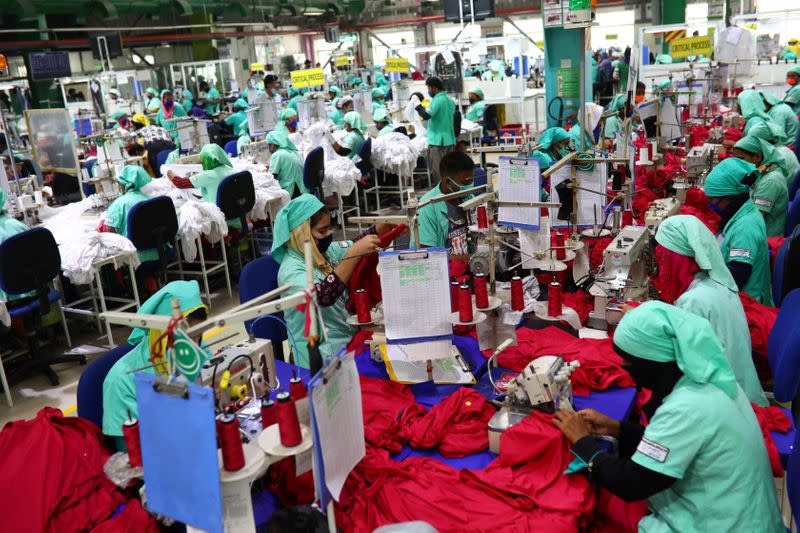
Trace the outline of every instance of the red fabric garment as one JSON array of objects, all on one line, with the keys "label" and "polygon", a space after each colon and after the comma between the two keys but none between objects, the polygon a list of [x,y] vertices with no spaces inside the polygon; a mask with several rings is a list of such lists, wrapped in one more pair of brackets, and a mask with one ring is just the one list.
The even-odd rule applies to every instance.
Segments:
[{"label": "red fabric garment", "polygon": [[455,280],[462,281],[468,274],[468,264],[465,260],[449,259],[448,261],[450,278]]},{"label": "red fabric garment", "polygon": [[[349,294],[354,294],[357,289],[365,289],[369,305],[371,309],[382,300],[382,296],[380,282],[376,269],[378,262],[378,254],[371,254],[361,258],[358,264],[352,274],[348,284]],[[380,248],[387,248],[395,239],[406,231],[407,225],[401,224],[380,236]],[[353,314],[356,310],[354,301],[350,298],[345,307]]]},{"label": "red fabric garment", "polygon": [[612,241],[611,237],[603,237],[596,239],[586,239],[587,250],[589,258],[590,268],[595,271],[603,264],[603,253],[608,246]]},{"label": "red fabric garment", "polygon": [[627,502],[601,487],[597,487],[595,513],[588,530],[593,533],[637,533],[639,521],[648,513],[646,500]]},{"label": "red fabric garment", "polygon": [[645,216],[648,206],[659,196],[649,189],[637,189],[635,198],[632,205],[634,219],[638,224],[643,225],[645,220]]},{"label": "red fabric garment", "polygon": [[190,189],[195,188],[193,184],[190,179],[178,176],[173,175],[170,179],[176,188],[183,189]]},{"label": "red fabric garment", "polygon": [[579,317],[582,326],[584,324],[590,312],[593,308],[593,297],[585,292],[580,290],[572,293],[562,292],[561,296],[562,304],[575,310]]},{"label": "red fabric garment", "polygon": [[365,432],[365,439],[368,444],[386,449],[397,454],[402,448],[405,438],[401,435],[407,422],[426,414],[425,408],[417,403],[412,392],[408,386],[393,381],[360,376],[362,396],[362,409]]},{"label": "red fabric garment", "polygon": [[747,320],[751,338],[753,358],[757,370],[762,381],[771,376],[767,358],[768,353],[767,348],[769,335],[777,317],[778,309],[773,307],[766,306],[760,303],[744,292],[739,292],[738,294],[742,302]]},{"label": "red fabric garment", "polygon": [[37,532],[52,531],[62,533],[87,531],[106,520],[128,498],[104,474],[103,467],[111,452],[105,447],[100,429],[89,421],[76,417],[64,417],[60,410],[45,406],[33,420],[8,422],[0,433],[0,455],[2,462],[0,469],[0,486],[5,488],[0,503],[1,530],[12,532]]},{"label": "red fabric garment", "polygon": [[315,499],[313,470],[306,472],[299,476],[296,475],[296,466],[295,457],[291,456],[270,465],[267,471],[266,480],[267,487],[276,497],[284,507],[288,507],[313,503]]},{"label": "red fabric garment", "polygon": [[761,407],[755,404],[751,404],[757,419],[763,435],[774,477],[783,477],[784,473],[779,453],[770,432],[773,431],[778,431],[785,433],[791,429],[791,420],[777,407],[773,406],[765,407]]},{"label": "red fabric garment", "polygon": [[706,127],[697,125],[697,126],[689,126],[690,143],[690,147],[700,146],[704,144],[707,138],[709,137],[710,129]]},{"label": "red fabric garment", "polygon": [[700,269],[693,257],[686,256],[672,251],[657,243],[655,250],[656,259],[658,266],[658,275],[651,280],[660,297],[666,303],[673,304],[677,298],[685,292]]},{"label": "red fabric garment", "polygon": [[779,237],[772,237],[768,238],[768,246],[770,254],[770,264],[771,270],[774,266],[775,259],[779,250],[786,238],[777,236]]},{"label": "red fabric garment", "polygon": [[701,220],[712,233],[716,235],[718,231],[718,227],[720,220],[720,216],[710,209],[708,198],[702,189],[697,187],[693,187],[687,190],[686,200],[680,209],[680,214],[685,214],[692,215]]},{"label": "red fabric garment", "polygon": [[159,533],[161,529],[156,519],[144,509],[143,509],[139,500],[133,499],[127,503],[125,507],[120,513],[91,530],[91,533]]},{"label": "red fabric garment", "polygon": [[408,439],[410,445],[416,448],[430,448],[438,446],[440,454],[445,457],[462,457],[488,449],[488,422],[496,411],[483,395],[470,388],[460,388],[438,404],[433,406],[425,415],[408,421],[403,428],[403,436]]},{"label": "red fabric garment", "polygon": [[355,350],[371,339],[373,335],[373,331],[362,330],[358,330],[351,340],[347,345],[346,350],[351,351]]},{"label": "red fabric garment", "polygon": [[737,128],[731,127],[725,127],[723,134],[723,141],[730,141],[734,143],[741,139],[743,136],[743,131]]}]

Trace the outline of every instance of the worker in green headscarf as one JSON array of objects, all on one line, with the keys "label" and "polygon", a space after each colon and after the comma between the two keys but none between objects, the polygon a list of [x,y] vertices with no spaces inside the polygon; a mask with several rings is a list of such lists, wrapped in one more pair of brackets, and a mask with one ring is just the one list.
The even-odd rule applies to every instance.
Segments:
[{"label": "worker in green headscarf", "polygon": [[351,85],[354,87],[360,87],[363,83],[362,79],[360,77],[356,76],[354,77],[353,77],[351,81]]},{"label": "worker in green headscarf", "polygon": [[389,133],[395,132],[391,120],[386,110],[382,108],[383,109],[378,109],[374,112],[372,117],[376,127],[378,131],[378,136],[383,136]]},{"label": "worker in green headscarf", "polygon": [[253,142],[249,135],[249,123],[247,118],[244,118],[241,122],[234,127],[234,133],[237,137],[237,155],[241,154],[242,147]]},{"label": "worker in green headscarf", "polygon": [[655,57],[655,64],[672,64],[673,60],[671,56],[667,54],[661,54]]},{"label": "worker in green headscarf", "polygon": [[747,121],[744,130],[744,135],[748,135],[751,127],[760,122],[770,120],[769,116],[766,112],[763,99],[760,92],[755,90],[743,90],[738,97],[738,103],[742,117]]},{"label": "worker in green headscarf", "polygon": [[376,87],[371,90],[372,104],[372,112],[374,113],[376,110],[385,108],[385,104],[384,100],[385,96],[383,90]]},{"label": "worker in green headscarf", "polygon": [[547,158],[548,162],[545,168],[550,166],[553,162],[557,161],[570,154],[572,151],[570,147],[571,141],[569,133],[561,127],[552,127],[543,131],[537,143],[540,148],[532,154],[533,158],[537,152]]},{"label": "worker in green headscarf", "polygon": [[506,79],[505,65],[503,61],[499,59],[493,59],[489,64],[489,69],[484,72],[482,76],[482,80],[502,80]]},{"label": "worker in green headscarf", "polygon": [[303,161],[294,144],[288,139],[288,135],[282,131],[275,130],[269,133],[266,138],[271,155],[269,161],[269,169],[278,181],[283,189],[287,191],[292,198],[296,197],[307,192],[303,179]]},{"label": "worker in green headscarf", "polygon": [[344,139],[340,142],[333,140],[331,143],[335,151],[340,155],[352,159],[356,157],[365,140],[365,136],[367,127],[359,113],[352,111],[344,115],[343,120],[344,129],[348,132]]},{"label": "worker in green headscarf", "polygon": [[278,116],[279,121],[275,128],[275,131],[282,131],[288,135],[288,134],[296,132],[299,124],[297,111],[290,108],[285,108]]},{"label": "worker in green headscarf", "polygon": [[789,87],[782,101],[787,104],[792,110],[796,114],[800,115],[800,65],[794,65],[788,69],[786,76],[786,81]]},{"label": "worker in green headscarf", "polygon": [[748,323],[738,293],[738,288],[722,257],[715,237],[699,218],[689,215],[676,215],[666,219],[659,225],[656,237],[657,244],[655,254],[661,279],[670,280],[659,288],[661,299],[680,308],[707,319],[721,342],[725,355],[738,383],[751,402],[763,406],[768,404],[753,363]]},{"label": "worker in green headscarf", "polygon": [[[127,342],[134,347],[113,365],[106,376],[103,385],[103,416],[102,429],[104,434],[114,438],[118,450],[125,450],[122,428],[123,423],[130,418],[136,419],[138,413],[134,375],[134,371],[149,374],[166,376],[166,361],[162,356],[167,342],[161,341],[160,353],[162,357],[151,359],[151,346],[157,342],[163,331],[151,329],[135,328],[130,335]],[[167,284],[143,303],[137,313],[144,315],[157,315],[168,316],[172,315],[172,300],[178,299],[181,311],[190,326],[205,319],[207,315],[207,307],[201,299],[198,281],[174,281]]]},{"label": "worker in green headscarf", "polygon": [[[324,360],[330,358],[349,342],[357,329],[346,322],[349,314],[345,307],[348,296],[347,285],[354,270],[363,255],[376,251],[381,240],[373,233],[387,231],[392,226],[382,225],[369,230],[354,242],[348,241],[333,242],[333,229],[330,216],[321,201],[313,195],[304,194],[292,200],[278,212],[273,229],[272,257],[279,263],[278,285],[291,285],[285,296],[306,290],[306,269],[303,251],[305,242],[310,240],[313,257],[313,278],[322,319],[326,329],[326,335],[320,335],[318,346]],[[309,367],[308,343],[304,335],[305,313],[293,308],[284,311],[296,364],[305,368]]]},{"label": "worker in green headscarf", "polygon": [[608,150],[612,150],[617,137],[623,130],[623,120],[626,98],[626,94],[617,94],[611,101],[608,106],[608,111],[615,114],[606,117],[603,132],[604,147]]},{"label": "worker in green headscarf", "polygon": [[288,107],[298,113],[298,102],[303,101],[305,98],[301,91],[292,87],[289,92],[290,98],[288,105]]},{"label": "worker in green headscarf", "polygon": [[[141,188],[151,182],[151,179],[143,167],[132,165],[126,165],[116,178],[121,185],[124,193],[109,205],[103,225],[107,228],[113,229],[118,235],[128,236],[127,229],[128,214],[134,205],[151,198],[141,192]],[[158,255],[155,249],[137,250],[140,261],[154,261],[158,259]]]},{"label": "worker in green headscarf", "polygon": [[786,143],[791,145],[795,143],[800,125],[800,121],[794,111],[785,103],[771,92],[767,91],[759,91],[763,99],[767,113],[777,125],[781,127],[785,133],[786,137]]},{"label": "worker in green headscarf", "polygon": [[148,114],[154,114],[158,112],[161,106],[161,102],[159,98],[159,94],[156,89],[152,87],[148,87],[145,92],[146,97],[145,100],[145,112]]},{"label": "worker in green headscarf", "polygon": [[240,98],[235,101],[234,106],[234,112],[230,115],[224,120],[225,124],[235,129],[241,122],[246,120],[247,116],[246,111],[250,107],[245,100]]},{"label": "worker in green headscarf", "polygon": [[778,153],[783,158],[785,166],[783,167],[788,187],[790,185],[794,177],[800,169],[800,164],[795,154],[789,147],[784,144],[787,138],[780,126],[773,121],[758,123],[750,129],[749,135],[763,140],[771,144]]},{"label": "worker in green headscarf", "polygon": [[580,152],[581,150],[580,132],[583,131],[584,138],[583,139],[583,147],[584,151],[589,150],[593,147],[595,143],[593,135],[589,132],[584,130],[579,123],[576,122],[570,129],[568,133],[573,150]]},{"label": "worker in green headscarf", "polygon": [[709,173],[704,184],[704,189],[709,201],[709,207],[722,217],[719,224],[721,238],[720,251],[740,291],[746,292],[760,303],[772,306],[771,278],[766,229],[763,217],[750,197],[750,189],[754,184],[759,175],[755,165],[739,158],[733,157],[722,161]]},{"label": "worker in green headscarf", "polygon": [[211,143],[204,145],[200,152],[200,161],[203,171],[187,179],[175,176],[171,170],[166,174],[178,188],[197,188],[201,190],[204,201],[215,204],[217,203],[217,189],[222,180],[235,172],[227,155],[221,147],[216,144]]},{"label": "worker in green headscarf", "polygon": [[192,111],[194,103],[193,100],[193,93],[187,89],[183,89],[182,93],[183,97],[182,105],[187,115],[190,115]]},{"label": "worker in green headscarf", "polygon": [[161,93],[161,106],[157,114],[156,123],[169,132],[173,139],[177,139],[179,135],[177,127],[178,123],[176,119],[179,117],[185,117],[186,113],[183,107],[179,105],[175,105],[174,97],[171,91],[164,89]]},{"label": "worker in green headscarf", "polygon": [[783,236],[788,214],[788,189],[784,157],[777,152],[771,144],[753,136],[745,136],[734,145],[733,156],[744,160],[756,165],[760,175],[755,184],[752,194],[753,202],[760,212],[764,215],[767,237]]},{"label": "worker in green headscarf", "polygon": [[[27,231],[29,228],[22,222],[13,217],[8,214],[7,206],[8,196],[6,190],[0,189],[0,243],[17,234]],[[8,294],[0,287],[0,301],[5,302],[9,302],[17,300],[37,296],[35,291],[23,294]]]},{"label": "worker in green headscarf", "polygon": [[[572,452],[589,469],[590,477],[605,489],[627,501],[647,499],[648,514],[637,523],[639,532],[696,531],[753,531],[776,533],[784,531],[769,460],[761,430],[747,397],[738,385],[711,326],[704,318],[658,301],[649,301],[625,314],[615,331],[613,345],[639,387],[651,390],[654,398],[645,406],[655,403],[657,407],[647,426],[617,421],[590,409],[577,413],[558,411],[553,420],[572,444]],[[612,455],[594,435],[614,436],[619,442],[618,453]]]},{"label": "worker in green headscarf", "polygon": [[465,118],[473,122],[479,123],[483,123],[483,116],[486,108],[486,104],[484,100],[484,93],[480,88],[476,87],[467,92],[470,105],[465,115]]},{"label": "worker in green headscarf", "polygon": [[343,118],[345,114],[353,110],[354,105],[352,97],[349,94],[340,98],[336,99],[332,109],[327,115],[327,119],[331,121],[335,126],[343,127]]},{"label": "worker in green headscarf", "polygon": [[333,100],[337,98],[341,98],[342,96],[342,91],[339,87],[335,85],[331,85],[328,90],[329,96],[329,100]]}]

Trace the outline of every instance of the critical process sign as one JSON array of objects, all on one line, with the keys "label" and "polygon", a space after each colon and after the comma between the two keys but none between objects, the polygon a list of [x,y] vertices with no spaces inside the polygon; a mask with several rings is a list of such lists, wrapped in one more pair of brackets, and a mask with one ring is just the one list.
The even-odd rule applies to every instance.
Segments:
[{"label": "critical process sign", "polygon": [[325,81],[324,73],[322,68],[316,68],[314,69],[309,69],[294,71],[290,72],[291,78],[292,86],[297,89],[315,86],[319,86],[324,85]]},{"label": "critical process sign", "polygon": [[682,58],[690,56],[697,56],[702,55],[710,57],[713,49],[712,37],[709,35],[676,40],[671,43],[671,56],[674,58]]}]

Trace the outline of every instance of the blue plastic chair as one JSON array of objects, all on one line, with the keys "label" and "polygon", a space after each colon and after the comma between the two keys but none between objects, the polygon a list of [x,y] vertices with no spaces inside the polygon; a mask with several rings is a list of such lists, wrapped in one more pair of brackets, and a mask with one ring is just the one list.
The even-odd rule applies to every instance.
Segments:
[{"label": "blue plastic chair", "polygon": [[226,153],[231,157],[238,157],[238,149],[237,140],[231,140],[226,143],[223,148]]},{"label": "blue plastic chair", "polygon": [[106,376],[114,364],[134,347],[128,344],[123,344],[103,354],[88,365],[81,375],[77,388],[77,413],[79,417],[90,421],[102,428],[103,408],[103,383]]},{"label": "blue plastic chair", "polygon": [[795,436],[792,452],[789,458],[785,474],[786,478],[786,487],[794,521],[800,524],[800,431],[798,431]]},{"label": "blue plastic chair", "polygon": [[772,273],[772,288],[773,302],[775,306],[780,307],[783,297],[783,291],[782,289],[786,256],[789,244],[791,241],[788,239],[783,242],[776,255],[773,266]]},{"label": "blue plastic chair", "polygon": [[169,149],[167,150],[163,150],[158,153],[156,157],[157,164],[157,168],[153,169],[153,172],[157,175],[159,175],[161,166],[165,164],[169,155],[173,150]]},{"label": "blue plastic chair", "polygon": [[178,222],[174,204],[170,198],[165,196],[158,196],[138,203],[132,206],[127,215],[127,236],[138,250],[148,250],[155,249],[159,255],[157,260],[143,261],[136,271],[140,284],[147,275],[159,278],[165,273],[168,263],[175,259],[176,253],[172,245],[175,240],[178,229]]},{"label": "blue plastic chair", "polygon": [[[85,196],[89,196],[96,193],[96,186],[93,184],[82,183],[82,186]],[[86,162],[85,167],[91,177],[91,172],[97,161],[96,159],[91,159]]]},{"label": "blue plastic chair", "polygon": [[788,194],[790,199],[796,198],[797,194],[800,189],[800,169],[795,175],[791,181],[788,190]]},{"label": "blue plastic chair", "polygon": [[[240,303],[244,303],[278,288],[278,273],[280,265],[271,255],[267,254],[245,265],[240,275],[239,282]],[[287,339],[286,329],[279,322],[274,319],[262,317],[245,323],[246,330],[258,337],[269,339],[272,343],[276,358],[283,358],[282,342]],[[283,320],[283,312],[274,314]]]},{"label": "blue plastic chair", "polygon": [[792,197],[794,199],[789,204],[788,212],[784,235],[789,236],[800,222],[800,191]]},{"label": "blue plastic chair", "polygon": [[781,402],[789,402],[794,400],[800,388],[800,289],[796,289],[788,294],[783,300],[778,315],[768,339],[768,362],[774,376],[774,393],[775,399]]}]

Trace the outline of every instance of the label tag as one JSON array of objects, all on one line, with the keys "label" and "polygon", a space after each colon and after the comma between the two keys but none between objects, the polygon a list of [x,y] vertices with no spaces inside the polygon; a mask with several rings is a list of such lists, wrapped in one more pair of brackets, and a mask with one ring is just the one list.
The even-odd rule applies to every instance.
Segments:
[{"label": "label tag", "polygon": [[669,449],[646,438],[642,438],[642,439],[637,447],[638,452],[660,463],[664,463],[669,453]]},{"label": "label tag", "polygon": [[730,249],[729,254],[729,258],[745,258],[749,259],[751,256],[751,251],[747,249]]}]

